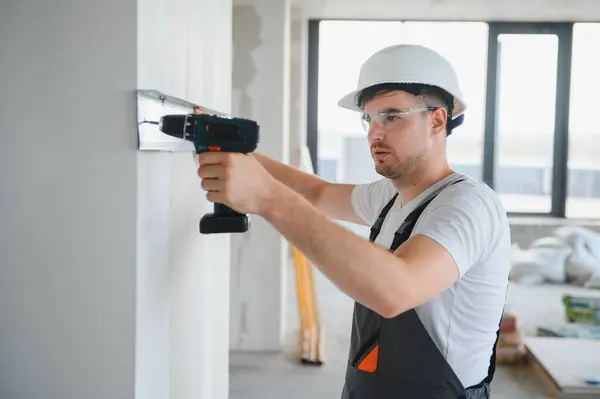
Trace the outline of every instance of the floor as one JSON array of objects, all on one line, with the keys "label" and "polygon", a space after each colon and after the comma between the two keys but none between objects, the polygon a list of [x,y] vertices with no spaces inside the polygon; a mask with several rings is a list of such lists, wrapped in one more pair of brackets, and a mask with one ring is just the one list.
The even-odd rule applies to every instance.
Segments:
[{"label": "floor", "polygon": [[[309,366],[299,365],[295,356],[295,345],[299,322],[297,312],[293,270],[289,269],[289,296],[288,329],[290,333],[286,339],[285,348],[281,353],[262,354],[248,353],[231,353],[230,399],[256,399],[339,398],[344,377],[352,309],[352,302],[318,272],[316,273],[319,304],[322,316],[325,320],[326,336],[325,350],[326,354],[325,364],[321,366]],[[507,308],[517,314],[524,334],[534,334],[538,323],[561,323],[563,315],[559,310],[561,294],[567,289],[576,294],[581,290],[562,286],[550,287],[532,287],[511,285],[508,295],[508,303]],[[535,399],[548,398],[541,384],[527,366],[498,367],[492,386],[494,399]]]}]

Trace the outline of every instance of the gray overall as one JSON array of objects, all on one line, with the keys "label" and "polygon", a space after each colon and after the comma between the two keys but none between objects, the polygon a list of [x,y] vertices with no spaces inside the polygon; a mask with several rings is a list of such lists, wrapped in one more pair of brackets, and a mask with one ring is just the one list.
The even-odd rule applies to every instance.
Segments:
[{"label": "gray overall", "polygon": [[[408,310],[393,318],[387,319],[358,303],[355,303],[353,321],[350,351],[342,399],[486,399],[490,397],[490,386],[495,370],[496,347],[498,338],[494,344],[487,377],[475,386],[465,388],[440,352],[423,325],[415,309]],[[394,252],[400,245],[408,239],[420,215],[433,198],[413,210],[396,232],[390,251]],[[371,230],[370,241],[374,241],[380,231],[384,219],[396,200],[396,196],[386,205]]]}]

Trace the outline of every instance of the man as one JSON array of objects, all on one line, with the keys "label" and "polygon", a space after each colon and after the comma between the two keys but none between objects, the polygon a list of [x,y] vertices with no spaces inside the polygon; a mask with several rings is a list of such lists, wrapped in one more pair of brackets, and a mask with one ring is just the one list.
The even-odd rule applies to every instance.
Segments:
[{"label": "man", "polygon": [[[372,55],[361,68],[357,89],[340,100],[340,106],[361,112],[376,170],[384,178],[369,184],[332,184],[261,155],[209,153],[200,155],[198,172],[209,201],[224,203],[237,211],[261,215],[299,249],[338,287],[355,301],[351,346],[342,398],[362,399],[415,398],[488,398],[494,369],[494,352],[508,283],[510,239],[507,217],[496,195],[484,184],[453,171],[448,164],[445,152],[446,137],[461,123],[465,107],[454,70],[445,59],[428,48],[412,45],[399,45],[386,48]],[[370,240],[363,239],[333,222],[329,218],[372,226]]]}]

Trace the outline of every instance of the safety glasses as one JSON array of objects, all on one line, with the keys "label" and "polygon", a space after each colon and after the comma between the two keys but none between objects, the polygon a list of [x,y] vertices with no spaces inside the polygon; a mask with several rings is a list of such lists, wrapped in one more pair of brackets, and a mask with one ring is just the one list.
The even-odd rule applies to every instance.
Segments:
[{"label": "safety glasses", "polygon": [[402,109],[389,109],[380,111],[373,115],[363,113],[361,117],[362,127],[368,132],[370,129],[372,124],[375,123],[382,129],[386,131],[393,129],[395,125],[403,119],[412,114],[417,113],[431,111],[436,109],[439,107],[431,106]]}]

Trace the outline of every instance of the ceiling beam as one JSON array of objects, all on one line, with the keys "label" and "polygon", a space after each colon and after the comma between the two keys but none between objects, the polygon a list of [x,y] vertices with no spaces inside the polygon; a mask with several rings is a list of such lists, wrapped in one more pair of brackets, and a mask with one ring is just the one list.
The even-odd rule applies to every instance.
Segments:
[{"label": "ceiling beam", "polygon": [[596,0],[421,0],[417,1],[409,0],[293,0],[293,3],[302,7],[307,17],[313,19],[353,19],[386,20],[493,21],[554,21],[558,22],[581,21],[589,21],[596,22],[600,21],[600,1]]}]

